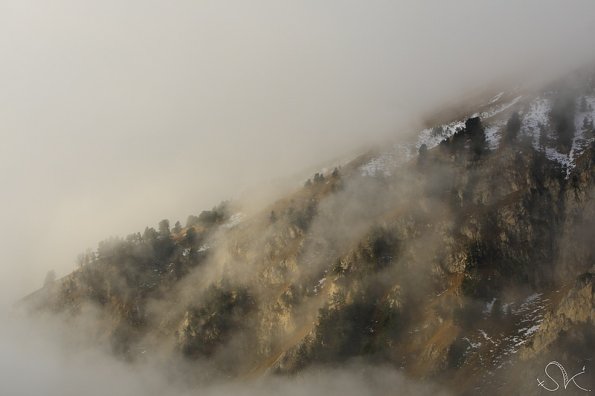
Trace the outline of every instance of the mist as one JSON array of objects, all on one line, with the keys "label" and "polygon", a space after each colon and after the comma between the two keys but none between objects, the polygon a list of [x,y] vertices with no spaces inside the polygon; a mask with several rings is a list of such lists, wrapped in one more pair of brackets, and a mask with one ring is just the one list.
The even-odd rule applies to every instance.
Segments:
[{"label": "mist", "polygon": [[287,177],[347,155],[359,147],[413,131],[430,111],[437,110],[469,93],[485,90],[495,83],[517,84],[569,70],[594,57],[588,49],[595,32],[595,6],[592,1],[459,2],[373,2],[335,1],[286,4],[270,1],[249,2],[144,2],[4,1],[0,5],[0,43],[2,47],[0,109],[0,179],[3,189],[0,205],[4,222],[1,273],[5,298],[15,299],[38,286],[50,268],[62,275],[72,270],[76,254],[104,237],[136,231],[165,218],[176,220],[214,205],[220,200],[245,196],[248,192],[277,192],[292,185]]},{"label": "mist", "polygon": [[[368,147],[417,132],[431,116],[472,98],[552,79],[595,60],[591,42],[595,34],[595,4],[592,0],[460,1],[299,1],[146,1],[0,0],[0,212],[2,220],[0,263],[0,364],[3,393],[14,395],[195,394],[197,382],[205,395],[308,394],[439,394],[436,385],[412,381],[393,368],[351,362],[339,368],[310,368],[293,377],[270,376],[249,383],[203,380],[209,365],[154,355],[155,359],[129,364],[112,356],[108,346],[93,337],[93,311],[71,324],[48,318],[32,319],[11,311],[8,306],[41,286],[48,270],[64,276],[75,268],[75,256],[106,237],[139,231],[165,218],[181,221],[226,199],[252,202],[255,208],[302,185],[305,175],[350,159]],[[333,235],[329,243],[347,245],[362,234],[382,204],[362,214],[345,204],[348,193],[375,194],[357,185],[323,208],[360,227],[340,235],[343,224],[330,215],[312,225],[316,235]],[[320,272],[322,266],[313,260],[311,272]]]},{"label": "mist", "polygon": [[356,360],[347,363],[340,368],[316,367],[292,377],[270,376],[260,379],[231,381],[220,373],[213,372],[206,362],[190,362],[179,359],[154,357],[131,364],[115,358],[109,351],[109,346],[88,337],[93,333],[93,310],[88,310],[76,319],[55,317],[32,318],[3,312],[3,318],[10,319],[0,330],[0,368],[2,372],[2,390],[4,394],[17,395],[145,395],[149,396],[166,394],[179,396],[199,394],[213,396],[234,394],[244,396],[285,394],[295,396],[329,393],[347,395],[382,395],[398,391],[408,395],[436,395],[445,396],[449,394],[430,382],[423,383],[410,380],[390,367],[366,365]]}]

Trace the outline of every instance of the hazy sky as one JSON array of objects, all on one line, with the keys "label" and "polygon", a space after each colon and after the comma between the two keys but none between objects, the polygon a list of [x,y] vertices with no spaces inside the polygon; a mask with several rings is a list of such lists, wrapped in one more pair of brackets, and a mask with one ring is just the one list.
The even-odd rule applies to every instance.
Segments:
[{"label": "hazy sky", "polygon": [[404,131],[425,112],[502,77],[527,71],[562,70],[594,56],[591,43],[595,35],[595,0],[462,1],[383,1],[315,0],[291,1],[19,0],[0,0],[0,212],[2,220],[0,262],[3,298],[22,294],[40,285],[49,268],[63,275],[73,268],[75,255],[108,235],[123,235],[157,223],[161,218],[182,219],[256,185],[288,175],[372,141]]}]

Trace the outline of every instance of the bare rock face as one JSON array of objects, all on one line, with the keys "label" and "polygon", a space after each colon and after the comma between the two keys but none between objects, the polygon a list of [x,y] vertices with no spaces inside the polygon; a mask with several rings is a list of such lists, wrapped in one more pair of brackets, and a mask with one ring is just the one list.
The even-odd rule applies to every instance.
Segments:
[{"label": "bare rock face", "polygon": [[595,325],[595,305],[593,285],[593,274],[587,273],[579,279],[574,287],[567,291],[555,308],[545,314],[544,318],[540,325],[539,329],[535,334],[531,341],[530,345],[521,349],[519,353],[521,359],[528,359],[538,354],[549,346],[558,339],[561,333],[569,330],[574,327],[583,324],[588,324],[592,329]]}]

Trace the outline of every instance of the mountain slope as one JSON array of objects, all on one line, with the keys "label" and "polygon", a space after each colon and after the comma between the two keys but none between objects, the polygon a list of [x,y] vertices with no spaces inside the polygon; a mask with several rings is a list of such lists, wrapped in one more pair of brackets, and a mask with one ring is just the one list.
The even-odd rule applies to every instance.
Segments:
[{"label": "mountain slope", "polygon": [[593,126],[595,99],[593,74],[555,84],[540,93],[500,93],[478,106],[476,115],[423,130],[416,141],[365,154],[333,172],[319,173],[291,195],[248,217],[230,203],[189,218],[186,227],[161,222],[158,229],[101,242],[97,250],[81,256],[81,268],[25,299],[31,310],[49,311],[68,317],[78,317],[94,307],[97,339],[108,339],[115,353],[131,361],[149,355],[183,356],[190,361],[204,360],[220,374],[251,379],[267,373],[292,374],[316,364],[335,365],[357,358],[372,364],[388,364],[415,378],[430,378],[461,394],[475,394],[479,390],[492,394],[523,387],[525,394],[537,394],[536,381],[518,376],[525,369],[538,376],[546,362],[563,352],[571,366],[589,365],[593,343],[593,232],[595,228],[595,145]]}]

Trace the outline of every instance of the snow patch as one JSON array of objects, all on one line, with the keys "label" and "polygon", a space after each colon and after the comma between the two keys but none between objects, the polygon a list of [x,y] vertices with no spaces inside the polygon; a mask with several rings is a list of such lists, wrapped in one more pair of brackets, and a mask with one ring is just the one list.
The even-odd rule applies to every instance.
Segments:
[{"label": "snow patch", "polygon": [[493,97],[492,97],[488,103],[488,104],[492,104],[500,100],[501,98],[504,94],[504,92],[501,92],[499,93]]},{"label": "snow patch", "polygon": [[540,293],[534,293],[530,295],[529,295],[520,306],[518,309],[514,310],[514,313],[521,313],[525,311],[529,308],[530,308],[532,304],[540,301],[542,294]]},{"label": "snow patch", "polygon": [[549,125],[549,114],[552,108],[551,101],[546,98],[538,98],[530,104],[527,112],[523,115],[523,119],[521,125],[521,131],[525,134],[531,136],[533,139],[533,144],[536,149],[539,149],[540,124],[545,127]]},{"label": "snow patch", "polygon": [[593,139],[593,136],[587,136],[586,132],[583,128],[583,123],[585,119],[590,120],[591,124],[595,118],[595,97],[590,96],[585,98],[588,108],[588,110],[584,112],[580,110],[580,98],[577,102],[577,111],[574,118],[575,124],[575,136],[573,140],[573,144],[569,156],[573,163],[579,155],[580,155]]},{"label": "snow patch", "polygon": [[551,101],[547,98],[538,98],[531,103],[528,110],[523,116],[521,131],[524,134],[531,137],[534,150],[543,151],[548,159],[557,162],[565,169],[567,178],[569,177],[572,170],[575,166],[575,161],[578,157],[593,140],[593,136],[586,136],[583,127],[583,121],[586,117],[591,119],[595,119],[595,97],[590,96],[585,98],[588,105],[591,105],[590,110],[586,112],[581,112],[579,108],[574,116],[575,128],[575,134],[570,152],[567,154],[560,153],[555,147],[540,147],[541,124],[547,128],[549,125],[549,114],[552,108]]},{"label": "snow patch", "polygon": [[478,349],[483,344],[480,342],[472,342],[469,338],[465,337],[463,339],[468,342],[470,347],[474,349]]},{"label": "snow patch", "polygon": [[494,340],[490,337],[487,334],[483,329],[479,329],[480,334],[484,337],[485,340],[489,341],[493,344],[495,344]]},{"label": "snow patch", "polygon": [[502,120],[501,122],[495,123],[486,127],[485,132],[487,142],[490,150],[494,150],[498,148],[501,138],[501,130],[505,123]]},{"label": "snow patch", "polygon": [[415,157],[420,147],[425,144],[428,149],[432,149],[456,133],[456,131],[465,127],[465,121],[454,121],[449,123],[441,125],[431,128],[427,128],[419,132],[416,143],[395,144],[390,148],[360,167],[363,176],[374,176],[379,175],[390,176],[399,166]]},{"label": "snow patch", "polygon": [[326,281],[326,277],[323,277],[323,278],[319,280],[317,284],[314,288],[314,290],[313,290],[315,294],[318,294],[319,292],[323,287]]},{"label": "snow patch", "polygon": [[441,125],[433,128],[427,128],[423,130],[419,133],[418,141],[415,147],[418,149],[424,144],[430,149],[437,146],[444,140],[449,138],[455,134],[459,129],[463,129],[465,126],[465,121],[455,121],[450,123]]},{"label": "snow patch", "polygon": [[239,212],[232,215],[227,222],[222,225],[223,228],[230,229],[236,226],[243,220],[244,216],[244,214],[240,212]]},{"label": "snow patch", "polygon": [[493,307],[497,299],[496,298],[492,298],[494,299],[490,302],[486,303],[486,305],[483,311],[484,314],[491,314],[493,309]]},{"label": "snow patch", "polygon": [[540,324],[536,324],[528,328],[521,329],[520,332],[522,332],[525,337],[530,336],[536,332],[540,328]]},{"label": "snow patch", "polygon": [[485,111],[481,113],[476,113],[473,115],[474,117],[479,116],[483,120],[490,118],[508,109],[513,106],[517,103],[522,99],[522,96],[518,96],[511,101],[507,103],[500,105],[496,106],[493,108],[487,111]]}]

